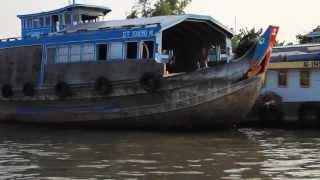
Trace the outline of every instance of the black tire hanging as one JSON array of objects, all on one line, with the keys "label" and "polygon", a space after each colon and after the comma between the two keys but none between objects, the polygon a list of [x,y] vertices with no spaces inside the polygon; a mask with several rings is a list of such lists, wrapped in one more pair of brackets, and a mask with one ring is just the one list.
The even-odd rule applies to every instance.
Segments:
[{"label": "black tire hanging", "polygon": [[161,88],[161,75],[153,73],[144,73],[140,79],[140,84],[142,88],[146,91],[150,93],[153,93],[157,91]]},{"label": "black tire hanging", "polygon": [[26,83],[25,85],[24,83],[23,90],[22,89],[24,96],[31,97],[33,97],[35,95],[35,91],[34,84],[32,83]]},{"label": "black tire hanging", "polygon": [[95,91],[96,91],[100,94],[107,95],[111,94],[113,90],[111,82],[106,78],[104,77],[100,77],[96,79],[95,84]]},{"label": "black tire hanging", "polygon": [[72,92],[70,86],[65,82],[60,82],[56,84],[55,88],[55,92],[56,96],[60,97],[61,98],[66,98],[72,96]]},{"label": "black tire hanging", "polygon": [[6,98],[10,98],[10,97],[14,96],[14,93],[11,85],[9,84],[4,84],[2,87],[2,97]]},{"label": "black tire hanging", "polygon": [[281,109],[279,109],[279,107],[271,105],[270,107],[262,107],[259,111],[259,117],[260,121],[263,126],[274,127],[281,127],[283,124],[283,113]]},{"label": "black tire hanging", "polygon": [[319,107],[315,105],[311,104],[302,104],[299,110],[298,116],[299,114],[299,123],[302,128],[305,127],[319,127],[320,123],[320,114],[318,111]]}]

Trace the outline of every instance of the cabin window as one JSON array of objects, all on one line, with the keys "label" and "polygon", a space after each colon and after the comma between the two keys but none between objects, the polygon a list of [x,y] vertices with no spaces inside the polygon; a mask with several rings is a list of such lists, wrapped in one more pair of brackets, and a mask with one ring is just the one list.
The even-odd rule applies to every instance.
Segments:
[{"label": "cabin window", "polygon": [[59,17],[59,21],[60,25],[64,25],[65,24],[64,21],[64,15],[63,14],[59,14],[58,17]]},{"label": "cabin window", "polygon": [[154,42],[152,41],[144,41],[142,44],[142,59],[150,59],[154,57]]},{"label": "cabin window", "polygon": [[47,51],[47,64],[54,64],[55,63],[56,55],[56,48],[48,48]]},{"label": "cabin window", "polygon": [[280,71],[278,75],[278,86],[281,87],[287,87],[288,83],[288,78],[287,80],[288,72],[286,71]]},{"label": "cabin window", "polygon": [[64,19],[65,25],[70,25],[72,20],[71,19],[71,14],[68,14],[68,13],[64,15],[65,21]]},{"label": "cabin window", "polygon": [[306,88],[310,87],[310,71],[300,71],[300,85],[302,88]]},{"label": "cabin window", "polygon": [[26,21],[25,20],[21,20],[21,25],[24,30],[26,27]]},{"label": "cabin window", "polygon": [[58,46],[57,53],[56,63],[67,63],[68,61],[69,54],[69,50],[68,46],[60,46],[59,48]]},{"label": "cabin window", "polygon": [[36,18],[32,20],[33,26],[33,28],[39,28],[39,20],[40,19]]},{"label": "cabin window", "polygon": [[110,59],[115,60],[119,60],[123,59],[123,43],[119,42],[113,42],[112,44],[111,42],[110,49]]},{"label": "cabin window", "polygon": [[27,22],[27,26],[28,28],[32,28],[32,19],[28,19]]},{"label": "cabin window", "polygon": [[105,61],[107,60],[108,52],[108,45],[106,44],[97,44],[96,48],[97,58],[98,61]]},{"label": "cabin window", "polygon": [[50,21],[51,17],[50,16],[46,16],[45,19],[45,26],[48,27],[49,27],[51,22]]},{"label": "cabin window", "polygon": [[39,18],[39,23],[40,27],[44,27],[44,17],[40,17],[42,18]]},{"label": "cabin window", "polygon": [[81,58],[81,46],[80,44],[78,45],[71,45],[70,48],[70,62],[80,62]]},{"label": "cabin window", "polygon": [[80,23],[80,18],[79,14],[73,14],[72,21],[73,19],[73,25],[76,25]]},{"label": "cabin window", "polygon": [[52,32],[54,32],[58,31],[60,25],[59,24],[59,19],[58,15],[53,15],[51,20],[52,20],[51,24],[52,28]]},{"label": "cabin window", "polygon": [[128,42],[127,45],[126,54],[126,58],[129,59],[137,59],[138,51],[138,43],[136,42]]},{"label": "cabin window", "polygon": [[95,59],[95,48],[94,44],[83,44],[82,49],[82,61],[94,61]]}]

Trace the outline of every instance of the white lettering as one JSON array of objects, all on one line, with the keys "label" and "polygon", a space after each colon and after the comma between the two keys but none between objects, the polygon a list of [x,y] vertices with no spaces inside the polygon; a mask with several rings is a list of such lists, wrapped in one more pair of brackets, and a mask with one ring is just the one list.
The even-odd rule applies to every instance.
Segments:
[{"label": "white lettering", "polygon": [[153,37],[155,35],[154,30],[142,30],[138,31],[127,31],[123,32],[123,33],[122,37],[125,38],[146,38]]}]

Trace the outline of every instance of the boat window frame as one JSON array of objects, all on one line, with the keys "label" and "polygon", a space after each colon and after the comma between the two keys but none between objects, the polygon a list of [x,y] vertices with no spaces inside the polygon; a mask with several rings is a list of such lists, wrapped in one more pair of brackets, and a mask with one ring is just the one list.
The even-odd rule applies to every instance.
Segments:
[{"label": "boat window frame", "polygon": [[21,19],[21,23],[22,29],[26,29],[26,19]]},{"label": "boat window frame", "polygon": [[[105,62],[109,61],[110,43],[108,42],[99,42],[95,44],[96,51],[95,49],[96,55],[96,61],[99,62]],[[106,59],[99,59],[98,57],[99,49],[96,47],[100,45],[106,45]]]},{"label": "boat window frame", "polygon": [[[64,24],[62,25],[68,26],[68,25],[72,25],[73,22],[72,17],[72,13],[68,12],[64,12],[66,13],[63,13],[63,18]],[[69,20],[71,21],[69,22],[71,23],[67,24],[67,17],[71,18]]]},{"label": "boat window frame", "polygon": [[[287,88],[288,86],[288,82],[289,84],[288,79],[288,70],[281,70],[279,71],[278,72],[277,81],[279,89],[280,88]],[[281,73],[284,73],[285,75],[285,83],[280,83],[281,81],[280,77],[281,79]]]},{"label": "boat window frame", "polygon": [[[109,43],[109,49],[108,60],[111,61],[124,61],[125,53],[124,42],[122,41],[112,41],[110,42]],[[121,44],[122,47],[121,48],[122,57],[120,58],[111,58],[112,54],[112,45],[116,43],[119,44]]]},{"label": "boat window frame", "polygon": [[39,17],[35,18],[32,18],[32,27],[33,29],[37,29],[40,28],[40,21]]},{"label": "boat window frame", "polygon": [[[82,43],[81,44],[81,60],[80,62],[86,63],[95,62],[96,60],[96,47],[94,42],[84,42]],[[84,48],[85,50],[84,46],[89,44],[92,45],[93,49],[93,52],[91,53],[85,53],[88,54],[93,54],[93,56],[92,60],[88,59],[90,60],[84,60],[84,50],[85,52]]]},{"label": "boat window frame", "polygon": [[[66,64],[70,63],[70,44],[60,44],[62,45],[57,45],[56,47],[57,51],[56,49],[56,55],[55,64]],[[58,57],[62,56],[59,54],[60,48],[64,48],[62,47],[66,47],[67,51],[68,49],[67,56],[66,55],[67,59],[68,60],[64,61],[57,62],[58,58]]]},{"label": "boat window frame", "polygon": [[[47,46],[46,49],[46,64],[59,64],[56,62],[57,56],[57,50],[58,46],[54,45],[55,46]],[[49,53],[48,54],[49,50],[50,49],[55,49],[54,57],[53,60],[49,62],[48,59],[49,61],[49,55],[48,57]]]},{"label": "boat window frame", "polygon": [[[44,16],[42,16],[38,18],[39,20],[39,26],[40,28],[45,27],[45,21]],[[41,23],[42,23],[42,24],[41,25]]]},{"label": "boat window frame", "polygon": [[[73,43],[68,45],[69,47],[69,62],[67,62],[71,64],[74,63],[78,63],[82,62],[82,51],[81,53],[82,49],[82,43]],[[79,58],[80,57],[78,61],[72,61],[72,58],[71,58],[73,54],[72,53],[71,51],[71,47],[74,46],[80,46],[79,54]],[[76,54],[74,54],[74,55],[78,55]]]},{"label": "boat window frame", "polygon": [[[49,15],[45,16],[44,15],[44,19],[45,23],[44,22],[45,26],[46,27],[51,27],[51,16]],[[48,20],[49,20],[49,21],[48,22]]]},{"label": "boat window frame", "polygon": [[[153,59],[155,58],[156,48],[156,41],[152,39],[148,39],[146,40],[141,40],[139,46],[140,46],[139,55],[139,59],[145,60],[145,59],[149,60],[147,59]],[[143,58],[143,52],[144,48],[143,46],[144,42],[153,42],[153,47],[152,52],[153,50],[153,56],[149,58]]]},{"label": "boat window frame", "polygon": [[[123,49],[124,49],[123,58],[125,60],[139,60],[141,59],[140,52],[140,45],[141,41],[135,40],[130,40],[132,41],[128,40],[130,41],[124,41],[123,44],[124,44]],[[128,49],[128,43],[136,43],[137,45],[136,54],[136,58],[128,58],[127,55],[128,55],[127,52],[128,54],[127,49],[128,51],[127,47]]]},{"label": "boat window frame", "polygon": [[32,29],[33,25],[33,21],[32,18],[28,18],[26,19],[27,21],[27,28],[25,29]]},{"label": "boat window frame", "polygon": [[[310,88],[311,86],[311,71],[309,70],[300,70],[299,73],[299,77],[300,87],[303,88]],[[306,79],[303,79],[302,74],[305,73],[307,72],[308,75],[306,76],[309,77],[305,80],[307,80],[307,82],[305,85],[303,81],[304,80]]]}]

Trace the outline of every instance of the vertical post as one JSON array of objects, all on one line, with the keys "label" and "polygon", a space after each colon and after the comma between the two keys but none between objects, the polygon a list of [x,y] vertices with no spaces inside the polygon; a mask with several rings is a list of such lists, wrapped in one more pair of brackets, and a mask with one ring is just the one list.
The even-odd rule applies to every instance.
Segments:
[{"label": "vertical post", "polygon": [[237,16],[235,16],[235,19],[234,24],[235,22],[234,32],[237,33]]},{"label": "vertical post", "polygon": [[73,5],[75,5],[75,0],[73,0]]}]

